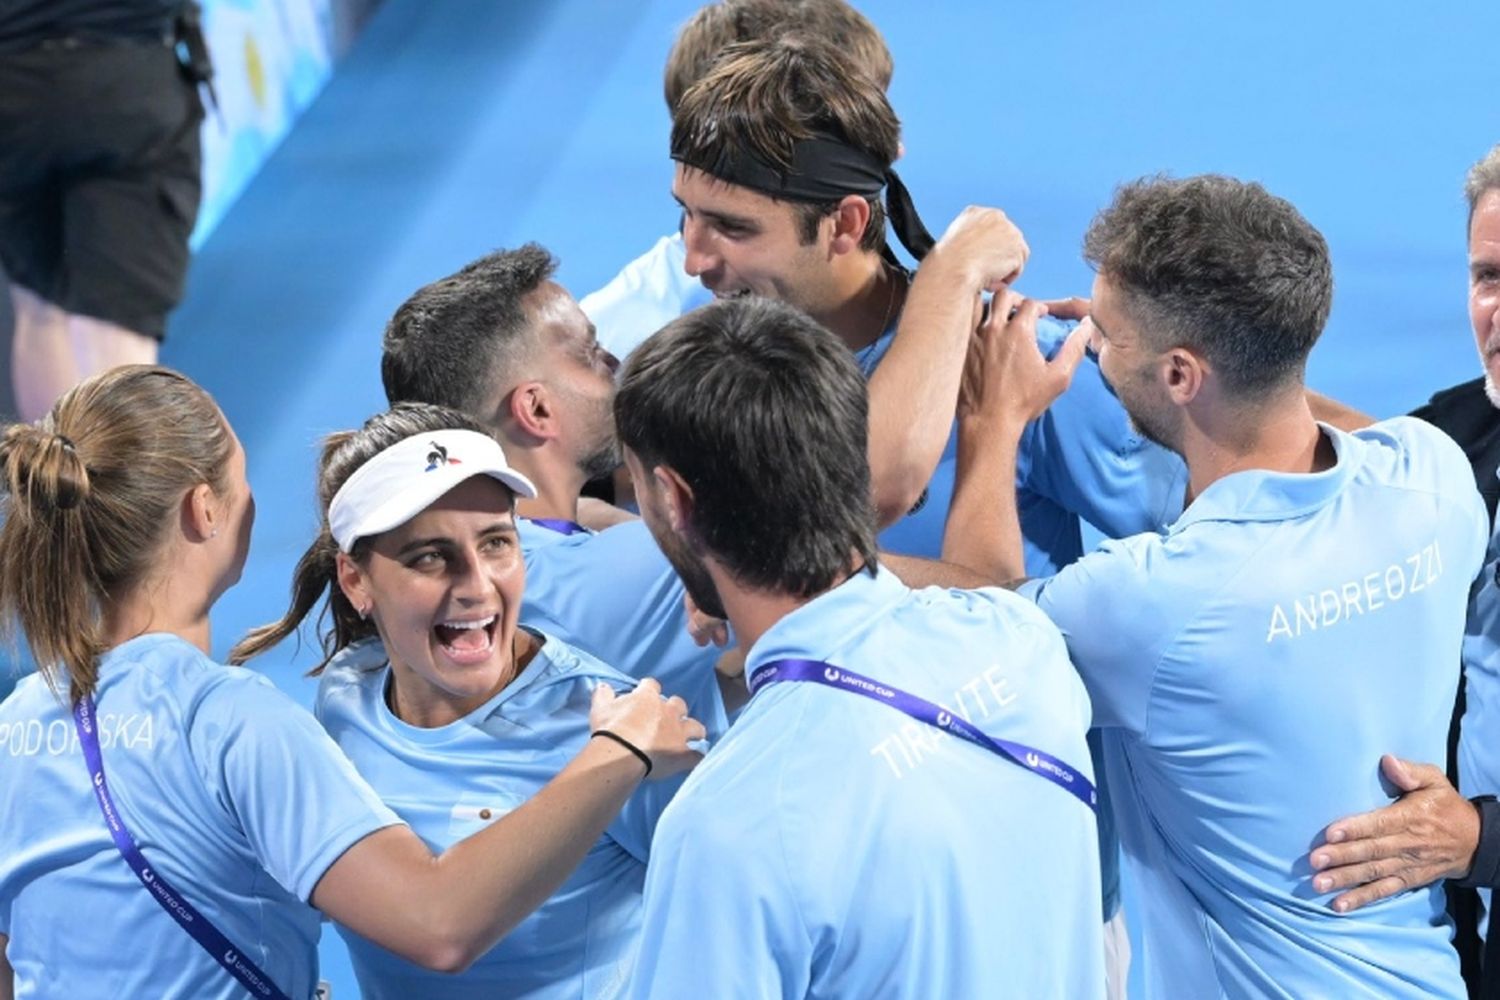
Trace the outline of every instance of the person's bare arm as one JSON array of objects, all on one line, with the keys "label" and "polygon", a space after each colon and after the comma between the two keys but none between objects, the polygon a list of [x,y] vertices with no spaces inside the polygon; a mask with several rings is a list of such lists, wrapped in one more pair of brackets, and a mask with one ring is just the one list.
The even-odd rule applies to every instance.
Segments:
[{"label": "person's bare arm", "polygon": [[872,491],[879,527],[885,528],[906,514],[927,486],[949,438],[967,344],[978,319],[981,292],[1001,290],[1020,273],[1029,251],[1020,232],[999,209],[970,207],[958,216],[923,261],[912,283],[893,342],[869,381],[869,449]]},{"label": "person's bare arm", "polygon": [[[318,881],[311,898],[314,905],[340,924],[422,966],[444,972],[461,972],[550,896],[562,884],[613,819],[642,778],[646,768],[630,751],[606,737],[596,737],[544,788],[515,811],[435,857],[408,826],[389,827],[366,836],[343,854]],[[609,729],[649,754],[654,778],[690,768],[698,758],[685,743],[705,737],[704,726],[688,718],[681,698],[663,699],[657,682],[645,679],[632,693],[617,698],[607,686],[597,688],[590,723],[592,730]]]},{"label": "person's bare arm", "polygon": [[1025,423],[992,425],[961,421],[955,489],[945,529],[942,555],[945,562],[961,565],[993,580],[1021,580],[1025,578],[1024,551],[1015,484],[1019,438]]},{"label": "person's bare arm", "polygon": [[1380,809],[1338,820],[1324,830],[1324,843],[1312,851],[1313,887],[1319,893],[1345,890],[1330,903],[1335,911],[1348,912],[1406,890],[1421,887],[1446,878],[1461,878],[1469,873],[1480,838],[1479,811],[1452,786],[1440,768],[1425,764],[1414,764],[1387,754],[1381,761],[1382,773],[1404,792],[1398,801]]},{"label": "person's bare arm", "polygon": [[992,580],[966,567],[947,562],[885,552],[880,552],[879,556],[880,564],[892,571],[906,586],[915,589],[931,586],[961,589],[975,589],[988,586],[1005,585],[1002,581]]},{"label": "person's bare arm", "polygon": [[1307,389],[1306,394],[1309,407],[1315,419],[1343,431],[1350,432],[1365,428],[1375,422],[1374,418],[1331,398]]},{"label": "person's bare arm", "polygon": [[1026,574],[1015,487],[1017,450],[1024,427],[1065,390],[1085,350],[1090,324],[1080,324],[1050,363],[1042,356],[1035,339],[1035,322],[1045,311],[1044,305],[1009,294],[997,298],[990,317],[976,335],[966,364],[959,408],[959,439],[955,487],[944,536],[943,560],[969,568],[991,581],[1020,581]]},{"label": "person's bare arm", "polygon": [[0,1000],[14,1000],[14,972],[5,955],[9,937],[0,934]]},{"label": "person's bare arm", "polygon": [[577,521],[585,527],[595,531],[601,531],[616,525],[636,520],[638,516],[628,511],[599,499],[591,497],[581,497],[578,502],[577,511]]}]

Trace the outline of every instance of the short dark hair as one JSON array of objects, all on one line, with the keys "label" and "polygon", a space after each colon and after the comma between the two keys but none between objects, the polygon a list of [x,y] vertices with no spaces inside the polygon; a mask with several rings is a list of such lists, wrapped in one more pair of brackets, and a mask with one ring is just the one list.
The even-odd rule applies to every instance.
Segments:
[{"label": "short dark hair", "polygon": [[492,252],[468,264],[458,272],[420,288],[399,307],[385,329],[380,369],[388,403],[417,402],[439,405],[478,415],[491,391],[495,370],[511,372],[532,346],[525,336],[531,329],[523,299],[553,275],[558,261],[544,248],[532,242],[517,249]]},{"label": "short dark hair", "polygon": [[682,26],[668,55],[664,81],[664,96],[670,113],[674,114],[683,94],[712,68],[727,46],[741,42],[774,38],[789,32],[819,38],[849,55],[848,62],[858,71],[866,73],[883,90],[888,90],[894,70],[892,56],[881,34],[867,18],[844,0],[722,0],[704,5]]},{"label": "short dark hair", "polygon": [[664,464],[679,473],[694,493],[691,529],[707,550],[746,586],[804,597],[827,590],[858,554],[872,570],[876,564],[875,525],[867,450],[868,405],[865,381],[847,348],[831,333],[799,310],[780,302],[750,297],[716,302],[676,319],[635,350],[626,365],[614,403],[620,439],[649,468]]},{"label": "short dark hair", "polygon": [[1287,201],[1270,194],[1260,185],[1218,175],[1205,175],[1183,179],[1147,177],[1118,188],[1112,203],[1095,217],[1085,237],[1084,256],[1122,295],[1126,310],[1159,346],[1187,346],[1208,357],[1232,394],[1245,395],[1277,387],[1302,376],[1308,354],[1324,327],[1331,307],[1333,284],[1328,248],[1323,236]]},{"label": "short dark hair", "polygon": [[[830,135],[860,150],[887,168],[898,158],[901,126],[882,89],[866,76],[848,67],[837,51],[822,41],[807,37],[784,35],[775,38],[736,44],[726,49],[710,71],[684,94],[673,117],[671,144],[674,157],[689,163],[713,163],[749,158],[789,171],[796,141]],[[878,251],[885,245],[885,211],[879,196],[867,197],[871,214],[860,244],[863,250]],[[837,207],[838,200],[821,203],[797,203],[803,243],[811,243],[819,223]]]}]

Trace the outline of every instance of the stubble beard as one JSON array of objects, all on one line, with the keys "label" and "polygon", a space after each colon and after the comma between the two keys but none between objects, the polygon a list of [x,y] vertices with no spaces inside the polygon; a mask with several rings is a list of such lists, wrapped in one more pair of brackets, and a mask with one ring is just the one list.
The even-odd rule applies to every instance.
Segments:
[{"label": "stubble beard", "polygon": [[669,537],[657,534],[657,541],[664,554],[682,581],[689,596],[700,611],[716,618],[727,620],[727,612],[724,607],[721,596],[704,560],[681,537],[674,534]]},{"label": "stubble beard", "polygon": [[1484,386],[1485,394],[1492,406],[1500,409],[1500,386],[1496,385],[1495,377],[1492,373],[1490,365],[1491,360],[1500,354],[1500,334],[1491,334],[1479,352],[1484,373]]}]

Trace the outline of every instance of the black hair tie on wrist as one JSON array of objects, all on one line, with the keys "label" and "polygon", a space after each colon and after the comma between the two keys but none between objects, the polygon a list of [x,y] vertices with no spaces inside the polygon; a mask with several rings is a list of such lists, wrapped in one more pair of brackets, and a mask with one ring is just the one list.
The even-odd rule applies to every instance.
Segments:
[{"label": "black hair tie on wrist", "polygon": [[653,767],[652,761],[647,754],[627,740],[615,733],[606,729],[600,729],[591,733],[591,737],[605,737],[625,748],[639,759],[645,765],[645,773],[642,778],[649,777]]}]

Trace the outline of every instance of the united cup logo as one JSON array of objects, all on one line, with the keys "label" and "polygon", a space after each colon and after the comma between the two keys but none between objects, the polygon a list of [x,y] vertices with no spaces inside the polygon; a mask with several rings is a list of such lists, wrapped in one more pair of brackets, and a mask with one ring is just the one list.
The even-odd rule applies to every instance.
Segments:
[{"label": "united cup logo", "polygon": [[150,868],[143,868],[141,878],[143,882],[149,884],[154,881],[154,874]]},{"label": "united cup logo", "polygon": [[825,678],[830,681],[838,681],[840,677],[840,672],[835,668],[829,667],[824,670]]},{"label": "united cup logo", "polygon": [[226,965],[233,966],[237,962],[239,957],[235,951],[232,948],[224,953],[224,961]]},{"label": "united cup logo", "polygon": [[1026,764],[1033,769],[1038,768],[1040,764],[1040,759],[1036,753],[1032,752],[1028,752],[1025,756]]},{"label": "united cup logo", "polygon": [[940,712],[937,716],[936,721],[938,726],[942,728],[947,728],[952,722],[952,716],[946,712]]}]

